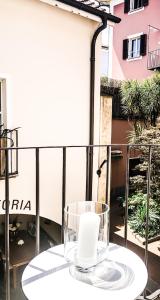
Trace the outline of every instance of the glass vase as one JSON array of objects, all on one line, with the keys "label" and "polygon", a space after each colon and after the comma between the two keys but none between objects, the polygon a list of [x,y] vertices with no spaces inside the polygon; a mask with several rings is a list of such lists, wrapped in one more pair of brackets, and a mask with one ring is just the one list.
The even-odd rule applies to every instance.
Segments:
[{"label": "glass vase", "polygon": [[107,257],[107,250],[109,243],[109,209],[108,205],[102,203],[90,201],[80,201],[78,202],[70,203],[66,205],[64,212],[64,256],[67,261],[72,263],[72,267],[70,268],[72,275],[76,277],[79,272],[84,273],[92,272],[95,267]]}]

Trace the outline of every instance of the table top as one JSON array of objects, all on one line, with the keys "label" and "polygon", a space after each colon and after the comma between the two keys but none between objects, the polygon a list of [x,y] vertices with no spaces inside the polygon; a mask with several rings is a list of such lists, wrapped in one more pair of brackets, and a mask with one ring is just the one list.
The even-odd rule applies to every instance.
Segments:
[{"label": "table top", "polygon": [[107,258],[101,265],[101,270],[103,267],[103,273],[99,281],[94,276],[91,284],[75,279],[70,273],[71,264],[67,263],[63,256],[64,250],[64,246],[60,245],[49,249],[36,256],[27,266],[24,271],[22,277],[22,288],[27,299],[32,300],[38,299],[39,300],[52,300],[56,297],[61,300],[63,299],[76,300],[88,299],[88,297],[93,300],[101,299],[118,300],[133,300],[142,293],[146,285],[148,277],[147,270],[142,260],[133,252],[123,247],[114,244],[110,244],[107,254]]}]

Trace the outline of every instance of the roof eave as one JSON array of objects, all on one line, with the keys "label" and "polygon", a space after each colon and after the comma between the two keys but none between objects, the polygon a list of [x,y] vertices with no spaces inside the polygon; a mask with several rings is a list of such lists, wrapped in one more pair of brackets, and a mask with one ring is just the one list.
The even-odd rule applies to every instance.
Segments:
[{"label": "roof eave", "polygon": [[40,1],[51,5],[61,7],[57,4],[58,2],[63,4],[67,7],[72,7],[78,10],[78,11],[82,11],[90,15],[97,17],[97,22],[100,17],[100,20],[107,20],[111,22],[112,23],[118,23],[122,20],[120,18],[116,17],[113,15],[109,13],[107,13],[103,11],[85,4],[81,2],[74,0],[40,0]]},{"label": "roof eave", "polygon": [[84,11],[90,13],[99,17],[102,19],[107,19],[107,20],[112,22],[114,23],[118,23],[122,20],[121,19],[111,14],[110,14],[98,9],[85,4],[84,3],[73,0],[58,0],[58,1],[71,6]]}]

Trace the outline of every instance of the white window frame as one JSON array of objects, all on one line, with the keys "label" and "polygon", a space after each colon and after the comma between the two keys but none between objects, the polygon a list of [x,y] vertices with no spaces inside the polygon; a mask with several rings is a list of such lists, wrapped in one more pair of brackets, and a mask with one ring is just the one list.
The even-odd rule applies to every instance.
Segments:
[{"label": "white window frame", "polygon": [[127,61],[137,60],[142,59],[142,56],[140,54],[140,48],[139,51],[139,55],[138,55],[134,57],[130,55],[129,54],[131,53],[132,41],[135,39],[141,38],[141,35],[145,34],[143,33],[145,32],[140,32],[138,33],[137,33],[127,36],[128,41],[129,45],[128,43],[128,56]]},{"label": "white window frame", "polygon": [[[128,42],[129,43],[128,46],[128,59],[134,59],[140,57],[140,36],[138,36],[136,37],[130,38]],[[133,51],[133,44],[135,41],[135,48]]]}]

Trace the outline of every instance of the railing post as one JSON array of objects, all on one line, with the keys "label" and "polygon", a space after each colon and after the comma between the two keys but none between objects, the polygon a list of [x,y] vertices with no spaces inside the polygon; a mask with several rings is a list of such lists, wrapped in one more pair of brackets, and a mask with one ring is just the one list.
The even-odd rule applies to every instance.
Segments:
[{"label": "railing post", "polygon": [[62,164],[62,221],[61,236],[61,241],[63,244],[64,240],[64,231],[63,233],[64,225],[64,211],[66,199],[66,147],[63,147],[63,156],[62,161],[63,159]]},{"label": "railing post", "polygon": [[89,147],[86,147],[86,195],[85,198],[87,202],[89,199],[89,149],[90,151]]},{"label": "railing post", "polygon": [[148,160],[148,164],[147,181],[147,193],[146,210],[146,224],[145,241],[145,263],[147,268],[148,262],[148,241],[149,225],[149,213],[150,197],[150,188],[151,172],[151,165],[152,153],[152,149],[150,145],[149,147]]},{"label": "railing post", "polygon": [[107,146],[107,157],[106,172],[106,201],[109,207],[110,210],[110,200],[111,184],[111,146]]},{"label": "railing post", "polygon": [[88,201],[92,201],[92,191],[93,175],[93,147],[91,147],[93,146],[89,147],[89,173],[88,188]]},{"label": "railing post", "polygon": [[[9,173],[11,173],[12,175],[13,171],[13,165],[12,167],[13,161],[13,154],[12,156],[13,152],[11,151],[14,151],[10,149],[10,169]],[[12,142],[12,130],[10,133],[10,139]]]},{"label": "railing post", "polygon": [[36,148],[36,255],[38,255],[40,251],[40,211],[39,194],[39,148]]},{"label": "railing post", "polygon": [[125,192],[125,226],[124,235],[125,243],[125,247],[127,247],[127,241],[128,227],[127,229],[128,223],[128,205],[129,189],[129,162],[130,150],[130,146],[127,146],[126,161],[126,175]]},{"label": "railing post", "polygon": [[5,212],[5,267],[6,285],[6,300],[10,300],[10,259],[9,242],[9,172],[8,167],[9,169],[8,154],[9,149],[5,149],[5,199],[6,203]]},{"label": "railing post", "polygon": [[[16,149],[16,173],[18,173],[18,149]],[[16,147],[18,147],[18,130],[16,130]]]}]

